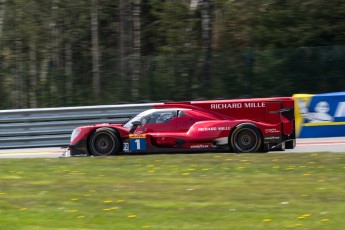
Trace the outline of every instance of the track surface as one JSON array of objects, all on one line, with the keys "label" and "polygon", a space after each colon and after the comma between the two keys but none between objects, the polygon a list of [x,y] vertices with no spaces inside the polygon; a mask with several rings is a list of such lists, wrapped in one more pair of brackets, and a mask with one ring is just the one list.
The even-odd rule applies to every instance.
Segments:
[{"label": "track surface", "polygon": [[[286,153],[293,152],[345,152],[345,137],[338,137],[334,138],[329,138],[297,139],[297,145],[295,149],[285,151]],[[0,149],[0,158],[57,158],[61,156],[65,149],[52,147],[53,148],[39,148],[17,149]]]}]

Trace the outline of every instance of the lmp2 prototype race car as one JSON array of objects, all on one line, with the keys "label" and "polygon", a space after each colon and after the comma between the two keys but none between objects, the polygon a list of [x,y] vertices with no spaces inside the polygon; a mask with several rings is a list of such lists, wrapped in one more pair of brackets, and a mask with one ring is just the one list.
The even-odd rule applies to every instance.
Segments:
[{"label": "lmp2 prototype race car", "polygon": [[183,152],[188,151],[192,152],[219,151],[240,153],[276,151],[295,148],[295,136],[294,102],[292,97],[277,97],[275,98],[266,98],[223,100],[160,103],[134,117],[124,124],[118,124],[106,123],[79,127],[73,130],[67,153],[67,156],[101,156],[116,155],[122,153],[150,153]]}]

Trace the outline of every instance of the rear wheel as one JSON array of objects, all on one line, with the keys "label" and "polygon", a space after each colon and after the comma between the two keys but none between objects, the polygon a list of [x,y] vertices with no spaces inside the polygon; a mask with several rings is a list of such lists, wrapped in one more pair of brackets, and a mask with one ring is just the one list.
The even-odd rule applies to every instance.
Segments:
[{"label": "rear wheel", "polygon": [[103,156],[114,155],[119,153],[121,149],[121,142],[115,130],[107,128],[99,128],[90,136],[89,143],[88,142],[90,153],[95,156]]},{"label": "rear wheel", "polygon": [[230,146],[234,152],[240,153],[251,152],[258,152],[262,151],[262,137],[261,133],[257,127],[251,124],[243,124],[238,126],[237,126],[230,136]]}]

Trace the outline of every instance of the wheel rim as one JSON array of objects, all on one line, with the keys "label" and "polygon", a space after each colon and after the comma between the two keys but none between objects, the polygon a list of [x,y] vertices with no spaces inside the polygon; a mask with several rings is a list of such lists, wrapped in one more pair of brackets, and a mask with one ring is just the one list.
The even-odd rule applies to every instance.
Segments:
[{"label": "wheel rim", "polygon": [[242,129],[238,132],[236,134],[234,138],[236,148],[240,151],[243,152],[250,152],[254,150],[257,146],[259,138],[255,131],[251,130],[253,129],[245,128],[247,129]]},{"label": "wheel rim", "polygon": [[115,147],[115,143],[113,139],[110,135],[102,133],[95,135],[92,140],[92,147],[95,154],[100,155],[108,155],[112,154],[112,153],[116,146]]}]

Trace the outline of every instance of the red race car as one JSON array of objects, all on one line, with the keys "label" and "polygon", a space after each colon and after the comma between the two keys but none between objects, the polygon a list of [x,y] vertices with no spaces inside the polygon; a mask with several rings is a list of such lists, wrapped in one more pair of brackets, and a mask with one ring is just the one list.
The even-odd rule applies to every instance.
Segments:
[{"label": "red race car", "polygon": [[266,152],[272,150],[280,150],[291,149],[295,147],[295,135],[294,102],[292,97],[281,97],[279,98],[267,98],[224,100],[196,101],[190,102],[178,102],[158,104],[134,117],[124,124],[115,124],[107,123],[78,127],[72,132],[71,141],[65,156],[105,156],[123,153],[179,152],[186,151],[202,152],[215,150],[240,153],[249,152]]}]

